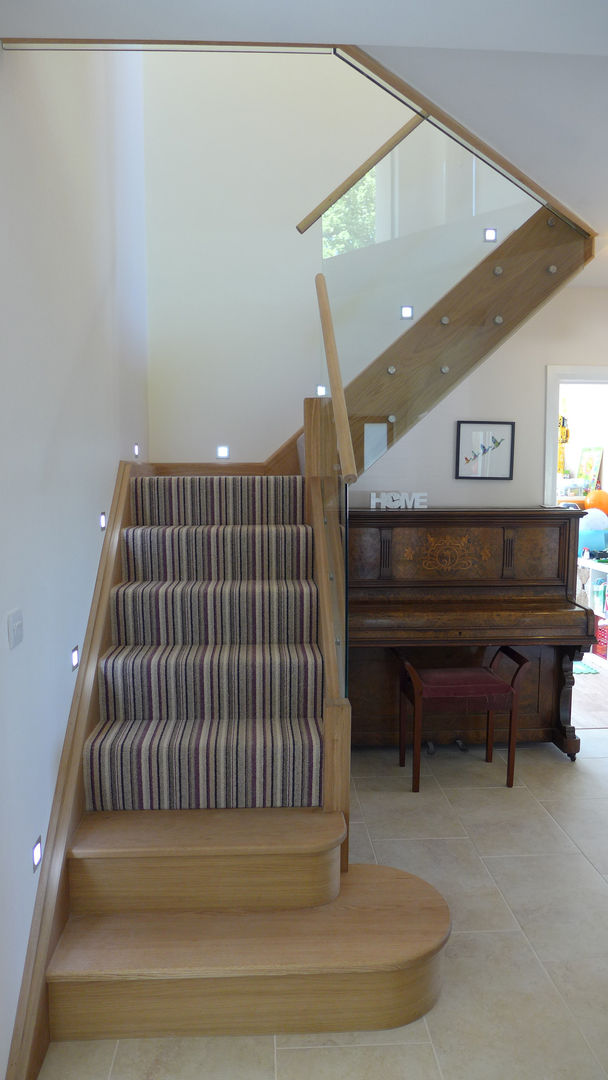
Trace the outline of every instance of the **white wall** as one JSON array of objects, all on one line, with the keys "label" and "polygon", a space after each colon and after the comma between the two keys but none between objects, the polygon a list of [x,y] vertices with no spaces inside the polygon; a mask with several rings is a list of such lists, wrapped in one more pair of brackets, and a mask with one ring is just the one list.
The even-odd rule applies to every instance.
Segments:
[{"label": "white wall", "polygon": [[[31,848],[38,835],[45,836],[60,754],[75,678],[71,670],[71,646],[82,644],[101,546],[99,511],[109,509],[118,460],[129,456],[135,439],[146,453],[145,363],[146,359],[143,253],[141,99],[141,73],[134,58],[84,54],[0,53],[0,233],[2,248],[0,275],[2,392],[0,396],[1,491],[0,576],[0,1071],[4,1075],[38,877],[33,874]],[[15,608],[23,611],[24,641],[13,650],[7,648],[6,615]]]},{"label": "white wall", "polygon": [[[351,488],[351,506],[369,506],[369,491],[428,491],[430,507],[471,506],[534,506],[543,502],[545,443],[545,386],[547,365],[604,365],[606,334],[608,330],[608,289],[567,286],[549,302],[474,372],[456,388],[422,421],[405,436]],[[485,420],[516,421],[513,481],[455,480],[454,471],[457,420]],[[584,270],[577,281],[584,282]]]},{"label": "white wall", "polygon": [[295,225],[409,117],[409,111],[332,55],[153,55],[146,56],[146,157],[150,334],[150,424],[152,456],[158,460],[213,460],[217,443],[229,443],[233,461],[263,460],[302,424],[302,401],[325,378],[313,276],[322,269],[320,224],[300,236]]}]

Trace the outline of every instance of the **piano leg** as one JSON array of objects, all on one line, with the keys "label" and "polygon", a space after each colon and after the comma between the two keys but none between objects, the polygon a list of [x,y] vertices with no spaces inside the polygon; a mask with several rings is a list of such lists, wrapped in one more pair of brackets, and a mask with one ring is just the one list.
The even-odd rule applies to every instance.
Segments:
[{"label": "piano leg", "polygon": [[564,648],[561,656],[558,713],[558,726],[555,731],[553,741],[574,763],[577,754],[580,750],[580,740],[576,734],[575,727],[571,724],[572,690],[574,685],[573,664],[574,660],[581,660],[584,654],[583,647],[570,647]]}]

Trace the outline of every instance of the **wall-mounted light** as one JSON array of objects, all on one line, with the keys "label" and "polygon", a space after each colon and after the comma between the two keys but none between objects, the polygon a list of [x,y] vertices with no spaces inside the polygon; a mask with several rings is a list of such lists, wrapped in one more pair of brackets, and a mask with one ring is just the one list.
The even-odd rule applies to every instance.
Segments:
[{"label": "wall-mounted light", "polygon": [[326,396],[326,386],[319,384],[316,388],[316,393],[318,397],[321,397]]},{"label": "wall-mounted light", "polygon": [[489,242],[496,242],[497,238],[497,229],[492,227],[486,227],[484,230],[484,241]]},{"label": "wall-mounted light", "polygon": [[99,524],[101,531],[105,530],[107,523],[107,519],[106,512],[101,512],[99,518]]},{"label": "wall-mounted light", "polygon": [[71,654],[72,670],[74,670],[78,667],[79,663],[79,647],[75,646],[72,650]]},{"label": "wall-mounted light", "polygon": [[140,448],[138,443],[135,443],[133,447],[133,453],[135,457],[139,457]]},{"label": "wall-mounted light", "polygon": [[409,305],[401,305],[401,319],[413,319],[413,306]]},{"label": "wall-mounted light", "polygon": [[39,866],[42,858],[42,841],[40,835],[35,842],[32,849],[32,856],[33,872],[35,873]]},{"label": "wall-mounted light", "polygon": [[226,445],[218,445],[216,449],[216,459],[229,459],[229,447]]}]

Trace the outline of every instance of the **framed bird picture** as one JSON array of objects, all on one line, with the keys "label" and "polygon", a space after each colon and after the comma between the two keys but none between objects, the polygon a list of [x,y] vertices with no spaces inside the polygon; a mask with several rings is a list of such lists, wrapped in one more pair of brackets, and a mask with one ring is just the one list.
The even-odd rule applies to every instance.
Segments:
[{"label": "framed bird picture", "polygon": [[456,462],[455,479],[476,479],[509,480],[513,479],[514,443],[515,422],[497,421],[457,421]]}]

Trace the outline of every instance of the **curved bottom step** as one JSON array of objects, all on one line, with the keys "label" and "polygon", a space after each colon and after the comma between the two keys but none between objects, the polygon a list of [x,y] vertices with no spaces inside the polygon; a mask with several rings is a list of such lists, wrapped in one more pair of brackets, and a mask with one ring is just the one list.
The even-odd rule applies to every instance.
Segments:
[{"label": "curved bottom step", "polygon": [[149,912],[73,917],[64,932],[48,970],[51,1037],[56,1039],[363,1030],[401,1026],[425,1014],[436,1001],[440,988],[441,951],[450,934],[449,907],[437,891],[421,879],[387,866],[355,865],[343,876],[340,897],[331,903],[304,911],[238,912]]}]

